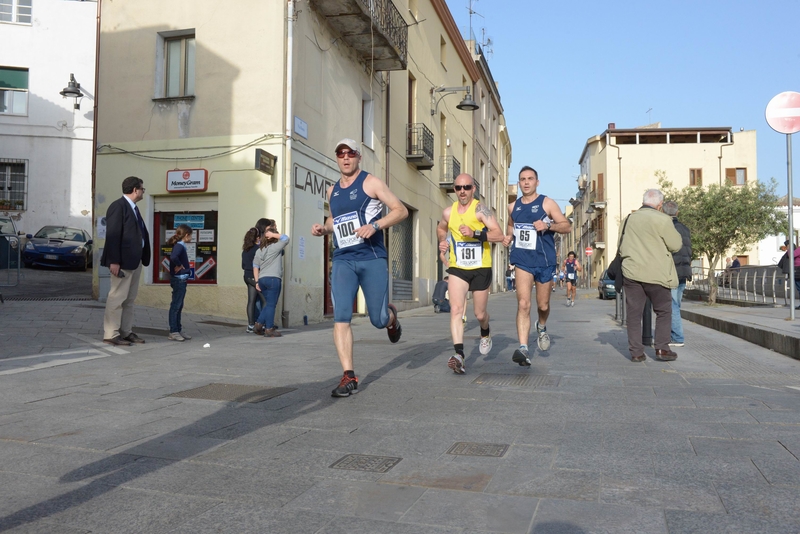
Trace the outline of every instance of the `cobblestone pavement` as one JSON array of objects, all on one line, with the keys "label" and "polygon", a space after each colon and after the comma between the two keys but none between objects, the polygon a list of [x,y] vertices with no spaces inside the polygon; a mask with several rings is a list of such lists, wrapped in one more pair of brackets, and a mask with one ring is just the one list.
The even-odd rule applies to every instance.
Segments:
[{"label": "cobblestone pavement", "polygon": [[284,337],[265,339],[244,333],[244,325],[230,319],[185,315],[185,330],[195,338],[184,343],[166,341],[166,311],[137,307],[136,325],[147,344],[122,348],[101,344],[102,305],[92,301],[5,301],[0,314],[0,531],[34,533],[382,533],[797,532],[800,518],[800,362],[715,330],[684,322],[687,342],[675,362],[630,363],[625,334],[613,320],[614,304],[584,293],[573,308],[565,307],[562,289],[555,293],[548,328],[553,344],[547,353],[536,352],[532,368],[522,368],[510,362],[515,345],[515,294],[492,295],[489,306],[494,344],[490,355],[478,354],[478,323],[471,317],[466,327],[467,375],[454,375],[445,364],[452,351],[447,317],[424,308],[401,313],[404,337],[394,346],[363,317],[354,322],[356,372],[360,378],[359,395],[334,400],[329,394],[341,375],[328,324],[282,330]]}]

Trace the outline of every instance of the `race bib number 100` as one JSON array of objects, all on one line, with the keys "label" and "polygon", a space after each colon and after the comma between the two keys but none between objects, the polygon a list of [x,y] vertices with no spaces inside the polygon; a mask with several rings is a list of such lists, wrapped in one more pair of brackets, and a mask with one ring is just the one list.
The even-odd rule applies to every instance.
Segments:
[{"label": "race bib number 100", "polygon": [[357,212],[351,212],[334,218],[333,226],[338,248],[342,249],[363,243],[364,239],[356,235],[356,230],[361,226]]},{"label": "race bib number 100", "polygon": [[529,250],[535,250],[537,242],[537,232],[533,224],[521,223],[515,223],[514,225],[515,247],[520,249]]},{"label": "race bib number 100", "polygon": [[455,254],[457,267],[462,268],[474,268],[482,266],[482,258],[483,248],[481,243],[471,242],[456,242]]}]

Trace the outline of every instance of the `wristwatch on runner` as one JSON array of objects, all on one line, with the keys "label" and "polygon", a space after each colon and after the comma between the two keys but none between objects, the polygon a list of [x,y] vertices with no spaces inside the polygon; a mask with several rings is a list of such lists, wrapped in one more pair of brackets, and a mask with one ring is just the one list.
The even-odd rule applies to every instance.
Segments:
[{"label": "wristwatch on runner", "polygon": [[377,221],[376,221],[372,223],[372,226],[373,228],[376,232],[380,230],[380,226]]}]

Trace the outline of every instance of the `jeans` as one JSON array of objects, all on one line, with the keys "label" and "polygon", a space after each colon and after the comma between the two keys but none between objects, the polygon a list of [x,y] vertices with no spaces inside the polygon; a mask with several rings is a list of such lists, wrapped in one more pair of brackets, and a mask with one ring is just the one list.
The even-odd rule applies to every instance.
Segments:
[{"label": "jeans", "polygon": [[270,329],[275,327],[274,321],[277,303],[281,292],[282,282],[281,278],[277,277],[263,277],[258,280],[258,285],[266,301],[259,315],[258,322],[266,328]]},{"label": "jeans", "polygon": [[512,278],[510,277],[506,277],[507,286],[507,290],[510,291],[513,289],[512,284]]},{"label": "jeans", "polygon": [[170,333],[180,333],[182,330],[181,317],[187,285],[187,278],[172,277],[170,280],[170,284],[172,288],[172,299],[169,311],[169,321]]},{"label": "jeans", "polygon": [[682,343],[684,342],[684,336],[681,317],[680,313],[681,303],[686,284],[685,282],[679,284],[677,288],[671,289],[672,305],[671,334],[671,341]]}]

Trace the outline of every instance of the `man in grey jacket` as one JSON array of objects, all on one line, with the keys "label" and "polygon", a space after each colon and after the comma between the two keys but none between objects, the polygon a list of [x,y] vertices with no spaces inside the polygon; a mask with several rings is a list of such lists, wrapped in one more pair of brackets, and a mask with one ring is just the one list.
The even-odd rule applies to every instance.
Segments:
[{"label": "man in grey jacket", "polygon": [[689,229],[677,219],[678,205],[675,201],[666,201],[663,206],[663,212],[672,218],[674,226],[682,238],[682,245],[680,250],[672,255],[678,277],[678,287],[671,289],[672,303],[671,337],[669,345],[680,347],[684,346],[684,336],[680,311],[682,298],[687,281],[692,280],[692,271],[691,266],[692,256],[691,235]]},{"label": "man in grey jacket", "polygon": [[672,313],[671,288],[678,288],[678,277],[671,254],[681,249],[682,239],[669,217],[662,212],[663,194],[658,189],[650,189],[644,194],[642,207],[628,216],[628,223],[620,248],[627,312],[627,331],[632,362],[642,362],[646,360],[642,338],[642,317],[647,297],[651,300],[656,317],[655,342],[655,357],[663,361],[674,361],[678,355],[669,348]]}]

